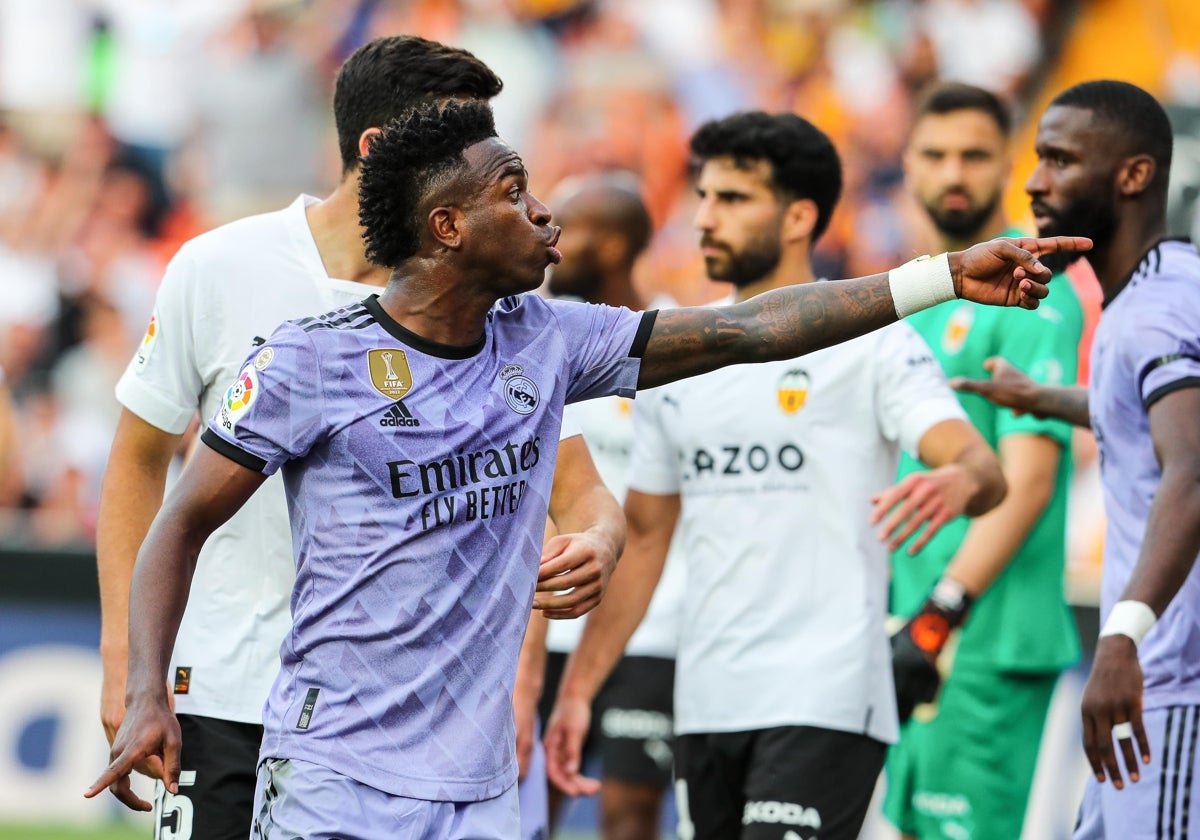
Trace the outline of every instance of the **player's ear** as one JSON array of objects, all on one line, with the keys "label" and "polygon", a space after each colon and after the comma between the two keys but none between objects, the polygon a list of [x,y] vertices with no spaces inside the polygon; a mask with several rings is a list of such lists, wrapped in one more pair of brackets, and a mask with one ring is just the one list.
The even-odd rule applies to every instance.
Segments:
[{"label": "player's ear", "polygon": [[1118,172],[1117,185],[1122,195],[1129,196],[1136,196],[1144,192],[1154,178],[1157,168],[1154,160],[1150,155],[1140,154],[1128,158],[1123,161]]},{"label": "player's ear", "polygon": [[430,212],[427,218],[430,233],[436,243],[443,247],[453,250],[458,250],[462,245],[463,226],[464,215],[458,207],[452,205],[435,207]]},{"label": "player's ear", "polygon": [[785,210],[781,231],[782,239],[786,242],[794,242],[804,239],[811,239],[819,214],[816,204],[813,200],[805,198],[792,201]]},{"label": "player's ear", "polygon": [[376,135],[381,133],[380,127],[371,127],[362,132],[358,141],[358,149],[360,158],[368,155],[370,139]]}]

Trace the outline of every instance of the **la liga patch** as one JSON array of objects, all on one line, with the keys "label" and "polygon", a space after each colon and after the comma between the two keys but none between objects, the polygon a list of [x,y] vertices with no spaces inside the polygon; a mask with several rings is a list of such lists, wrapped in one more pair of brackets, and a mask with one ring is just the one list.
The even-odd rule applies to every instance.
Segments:
[{"label": "la liga patch", "polygon": [[139,374],[143,371],[149,359],[156,342],[159,330],[156,311],[151,317],[143,338],[135,354],[134,368]]},{"label": "la liga patch", "polygon": [[256,398],[261,388],[254,365],[250,364],[243,368],[237,379],[226,391],[220,412],[219,421],[222,427],[228,432],[233,433],[239,419],[246,414]]}]

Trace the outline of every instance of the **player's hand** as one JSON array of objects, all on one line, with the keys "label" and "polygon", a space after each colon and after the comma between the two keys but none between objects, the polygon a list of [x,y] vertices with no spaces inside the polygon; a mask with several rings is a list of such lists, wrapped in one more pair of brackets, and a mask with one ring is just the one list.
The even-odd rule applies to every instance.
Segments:
[{"label": "player's hand", "polygon": [[1082,252],[1092,249],[1092,240],[1082,237],[1053,237],[1037,238],[1027,237],[1008,239],[1000,238],[975,245],[965,251],[949,253],[949,265],[956,294],[961,298],[981,303],[1002,306],[1020,306],[1027,309],[1035,309],[1048,292],[1047,285],[1053,273],[1036,258],[1042,255],[1061,252]]},{"label": "player's hand", "polygon": [[600,781],[582,775],[581,769],[583,745],[591,722],[590,702],[560,696],[554,707],[548,722],[544,743],[546,754],[548,779],[567,796],[589,796],[600,792]]},{"label": "player's hand", "polygon": [[1118,739],[1118,745],[1130,782],[1137,782],[1140,777],[1134,742],[1144,764],[1148,764],[1152,758],[1142,719],[1143,675],[1138,659],[1136,644],[1127,636],[1118,634],[1101,637],[1098,642],[1091,672],[1084,690],[1081,706],[1084,746],[1087,757],[1098,782],[1103,783],[1109,778],[1117,790],[1124,786],[1119,760],[1113,744],[1113,727],[1127,722],[1132,728],[1132,738]]},{"label": "player's hand", "polygon": [[961,465],[952,463],[935,469],[910,474],[891,487],[872,497],[873,509],[869,520],[872,525],[883,523],[878,535],[879,540],[887,542],[889,551],[894,551],[920,529],[921,533],[908,549],[910,556],[918,553],[943,526],[964,513],[967,505],[980,487],[971,472]]},{"label": "player's hand", "polygon": [[555,535],[544,544],[533,608],[542,611],[548,619],[571,619],[584,615],[600,604],[618,560],[617,547],[590,532]]},{"label": "player's hand", "polygon": [[167,696],[152,698],[130,706],[112,744],[109,766],[85,793],[85,797],[94,797],[107,787],[123,804],[136,811],[152,811],[152,804],[135,795],[130,784],[130,774],[135,769],[162,780],[168,791],[177,794],[180,769],[181,732]]},{"label": "player's hand", "polygon": [[941,681],[935,660],[931,660],[915,643],[911,636],[911,621],[891,637],[893,673],[899,718],[901,724],[908,721],[917,705],[932,702],[936,697]]},{"label": "player's hand", "polygon": [[975,379],[963,377],[954,377],[949,380],[950,386],[960,392],[977,394],[999,406],[1011,409],[1018,416],[1028,413],[1038,417],[1045,416],[1037,412],[1037,398],[1040,387],[1035,381],[1002,357],[991,357],[984,362],[984,368],[993,376],[989,379]]}]

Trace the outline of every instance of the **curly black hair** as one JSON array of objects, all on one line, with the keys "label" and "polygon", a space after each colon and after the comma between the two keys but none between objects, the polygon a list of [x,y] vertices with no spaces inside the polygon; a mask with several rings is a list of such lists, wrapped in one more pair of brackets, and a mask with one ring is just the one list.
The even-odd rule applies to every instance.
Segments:
[{"label": "curly black hair", "polygon": [[359,195],[359,220],[363,227],[367,258],[378,265],[394,268],[417,252],[421,239],[419,207],[431,189],[465,166],[464,149],[496,134],[492,110],[485,101],[471,101],[463,103],[450,102],[443,106],[432,103],[419,106],[384,126],[369,142],[369,154],[363,158]]},{"label": "curly black hair", "polygon": [[344,62],[337,75],[333,103],[340,155],[344,174],[353,170],[359,163],[359,138],[366,129],[382,126],[414,107],[432,100],[451,98],[489,100],[502,90],[502,82],[490,68],[468,51],[415,36],[400,35],[375,39],[360,47]]},{"label": "curly black hair", "polygon": [[814,202],[819,213],[810,241],[815,244],[827,228],[842,189],[842,173],[840,159],[830,139],[814,125],[798,115],[789,113],[771,114],[752,110],[703,124],[691,138],[693,165],[698,166],[713,158],[730,156],[738,167],[748,168],[756,162],[765,160],[772,166],[772,190],[789,200],[808,199]]}]

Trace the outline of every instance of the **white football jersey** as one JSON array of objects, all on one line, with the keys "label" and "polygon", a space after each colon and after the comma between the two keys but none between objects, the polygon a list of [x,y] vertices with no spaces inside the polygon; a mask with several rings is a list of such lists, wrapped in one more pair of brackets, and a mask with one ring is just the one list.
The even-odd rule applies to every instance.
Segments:
[{"label": "white football jersey", "polygon": [[[187,242],[170,262],[159,290],[147,333],[116,388],[117,399],[138,417],[167,432],[182,433],[197,412],[207,422],[254,345],[260,343],[283,321],[328,311],[382,291],[379,287],[328,277],[306,219],[305,208],[318,199],[302,195],[285,209],[232,222]],[[279,645],[290,625],[289,598],[295,573],[289,519],[280,476],[275,475],[224,525],[209,538],[201,552],[171,662],[169,681],[175,689],[176,712],[261,724],[263,704],[279,667]]]},{"label": "white football jersey", "polygon": [[[624,500],[633,440],[632,400],[623,397],[613,396],[569,404],[564,411],[564,438],[568,426],[581,429],[593,460],[603,481],[620,503]],[[678,638],[679,609],[683,593],[683,565],[671,551],[646,614],[626,647],[626,655],[674,659]],[[582,634],[585,617],[579,619],[551,621],[547,635],[547,648],[553,652],[569,653],[576,647]]]},{"label": "white football jersey", "polygon": [[864,734],[889,743],[899,735],[885,623],[890,556],[868,521],[872,496],[894,483],[900,449],[914,453],[923,434],[938,422],[965,416],[926,343],[902,322],[860,338],[794,360],[727,368],[640,394],[634,407],[634,445],[629,487],[649,494],[681,493],[682,509],[673,544],[686,569],[675,687],[675,725],[678,733],[743,731],[777,726],[806,725]]}]

